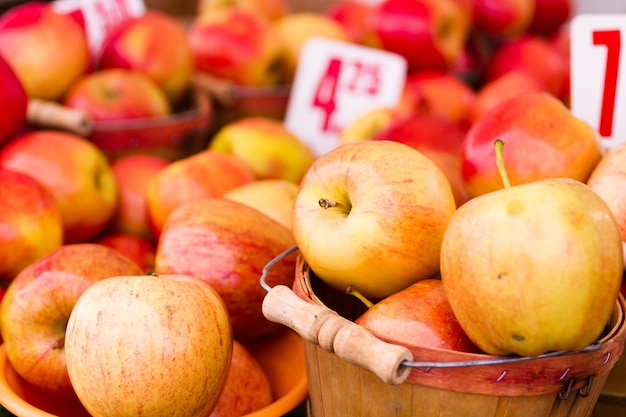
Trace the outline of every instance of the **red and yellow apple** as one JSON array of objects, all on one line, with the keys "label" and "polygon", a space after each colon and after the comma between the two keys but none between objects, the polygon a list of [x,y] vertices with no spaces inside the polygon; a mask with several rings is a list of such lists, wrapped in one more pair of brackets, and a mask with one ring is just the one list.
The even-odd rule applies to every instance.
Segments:
[{"label": "red and yellow apple", "polygon": [[236,7],[245,9],[265,18],[272,21],[287,15],[291,10],[291,6],[289,2],[285,0],[198,0],[197,5],[197,14],[211,13],[213,11],[217,8],[226,7]]},{"label": "red and yellow apple", "polygon": [[13,69],[23,85],[29,97],[47,100],[58,100],[72,83],[87,70],[90,58],[86,36],[81,26],[69,16],[58,13],[46,2],[28,2],[13,6],[0,16],[0,53]]},{"label": "red and yellow apple", "polygon": [[26,119],[28,104],[28,97],[24,87],[15,72],[4,58],[0,54],[0,90],[2,93],[0,96],[0,112],[3,116],[0,120],[0,146],[13,138],[24,124]]},{"label": "red and yellow apple", "polygon": [[62,245],[63,241],[63,226],[61,212],[51,193],[41,184],[29,175],[19,172],[4,168],[0,168],[0,279],[11,280],[25,267]]},{"label": "red and yellow apple", "polygon": [[29,383],[46,392],[63,398],[74,397],[74,389],[69,378],[66,365],[65,348],[66,325],[76,302],[86,289],[97,281],[116,275],[142,275],[143,271],[129,259],[113,249],[98,244],[82,243],[61,246],[23,269],[10,283],[0,305],[0,328],[9,361],[17,373]]},{"label": "red and yellow apple", "polygon": [[350,41],[356,44],[363,44],[364,39],[364,35],[368,17],[372,6],[368,3],[360,0],[340,0],[327,5],[323,11],[324,14],[336,21],[344,28],[349,37]]},{"label": "red and yellow apple", "polygon": [[144,275],[140,276],[112,276],[96,283],[86,289],[75,304],[67,324],[65,349],[68,375],[80,401],[92,415],[107,416],[140,415],[182,417],[206,417],[215,406],[226,382],[232,354],[232,333],[228,315],[222,300],[212,288],[195,277],[180,275]]},{"label": "red and yellow apple", "polygon": [[0,150],[0,166],[30,175],[38,181],[51,192],[62,214],[64,234],[64,243],[72,243],[83,242],[95,236],[106,227],[114,215],[117,205],[117,186],[108,160],[102,151],[86,139],[71,133],[53,130],[38,130],[21,135]]},{"label": "red and yellow apple", "polygon": [[474,0],[474,18],[473,22],[475,30],[494,39],[507,40],[526,33],[533,19],[535,10],[535,0]]},{"label": "red and yellow apple", "polygon": [[150,8],[144,14],[127,19],[110,32],[104,41],[97,62],[99,70],[114,68],[134,69],[145,74],[164,91],[170,103],[175,106],[188,91],[193,69],[193,59],[187,37],[186,29],[182,21],[173,16]]},{"label": "red and yellow apple", "polygon": [[332,287],[343,292],[350,285],[370,299],[383,298],[407,287],[417,281],[433,276],[439,269],[439,255],[441,240],[450,218],[457,208],[449,181],[439,167],[421,152],[401,143],[380,140],[344,144],[317,158],[303,179],[294,206],[292,221],[293,234],[301,254],[318,277]]},{"label": "red and yellow apple", "polygon": [[[158,243],[155,264],[155,272],[161,274],[188,274],[201,278],[217,291],[226,304],[232,324],[235,338],[241,341],[247,340],[279,330],[281,325],[267,320],[260,309],[267,292],[259,283],[263,268],[274,258],[295,244],[291,230],[261,212],[246,205],[221,198],[209,197],[191,201],[180,206],[170,214],[164,226]],[[267,283],[271,286],[279,284],[291,286],[295,276],[295,252],[286,259],[271,268],[267,277]]]}]

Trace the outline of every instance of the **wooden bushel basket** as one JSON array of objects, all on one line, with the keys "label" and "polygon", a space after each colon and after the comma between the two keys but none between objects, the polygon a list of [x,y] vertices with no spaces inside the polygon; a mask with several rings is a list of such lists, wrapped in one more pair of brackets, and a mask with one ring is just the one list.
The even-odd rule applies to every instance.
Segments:
[{"label": "wooden bushel basket", "polygon": [[293,290],[283,286],[269,287],[261,281],[268,293],[263,304],[264,315],[270,320],[284,324],[299,333],[304,340],[305,360],[309,389],[309,417],[419,416],[424,417],[590,417],[609,372],[622,354],[626,329],[624,321],[625,301],[619,295],[614,312],[601,339],[580,352],[556,352],[532,358],[503,357],[405,345],[401,342],[380,340],[352,321],[364,311],[364,307],[355,297],[333,290],[316,277],[303,258],[298,256]]}]

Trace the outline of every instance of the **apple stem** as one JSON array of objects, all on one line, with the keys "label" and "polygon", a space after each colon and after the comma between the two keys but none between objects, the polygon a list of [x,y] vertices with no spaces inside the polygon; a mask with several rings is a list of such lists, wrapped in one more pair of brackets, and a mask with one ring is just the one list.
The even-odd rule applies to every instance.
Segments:
[{"label": "apple stem", "polygon": [[368,308],[372,307],[374,304],[361,293],[357,290],[351,285],[346,288],[346,294],[352,295],[356,297],[363,302],[366,306]]},{"label": "apple stem", "polygon": [[505,188],[510,188],[511,184],[504,164],[503,155],[503,150],[504,142],[500,139],[495,139],[494,145],[496,156],[496,163],[501,177]]},{"label": "apple stem", "polygon": [[334,207],[344,208],[342,204],[338,202],[325,198],[320,198],[318,202],[320,206],[321,207],[325,209],[331,208]]}]

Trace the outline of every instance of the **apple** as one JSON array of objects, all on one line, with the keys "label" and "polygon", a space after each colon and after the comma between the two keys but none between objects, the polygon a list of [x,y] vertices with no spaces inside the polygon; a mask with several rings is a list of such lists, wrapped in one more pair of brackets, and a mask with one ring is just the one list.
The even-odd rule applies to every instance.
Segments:
[{"label": "apple", "polygon": [[343,292],[350,285],[367,297],[375,299],[382,298],[407,287],[417,281],[433,276],[439,270],[439,255],[441,240],[450,218],[456,209],[454,198],[449,181],[435,163],[417,150],[397,142],[379,140],[344,144],[317,158],[304,177],[294,204],[292,223],[293,234],[301,254],[318,277],[332,287]]},{"label": "apple", "polygon": [[11,280],[25,267],[62,245],[63,241],[63,225],[60,209],[50,192],[41,184],[30,176],[23,173],[0,167],[0,279]]},{"label": "apple", "polygon": [[390,125],[399,118],[414,113],[412,109],[406,108],[403,104],[393,107],[379,107],[363,113],[357,116],[345,125],[343,129],[340,131],[338,141],[340,145],[348,143],[371,140],[381,131]]},{"label": "apple", "polygon": [[215,77],[227,80],[237,85],[248,86],[263,86],[283,84],[285,67],[283,61],[281,41],[272,23],[259,15],[245,9],[233,7],[216,8],[209,13],[203,13],[194,17],[188,30],[188,40],[194,61],[194,67],[197,72],[208,74]]},{"label": "apple", "polygon": [[466,130],[449,120],[430,113],[416,113],[398,118],[372,136],[374,140],[389,140],[405,144],[419,151],[433,161],[441,170],[449,181],[457,207],[466,202],[469,198],[461,176],[461,152]]},{"label": "apple", "polygon": [[[473,342],[486,353],[497,355],[535,356],[551,351],[578,351],[596,340],[604,330],[615,307],[622,280],[624,267],[622,243],[618,226],[608,206],[594,191],[582,182],[567,178],[550,178],[512,186],[502,174],[504,188],[473,198],[455,212],[446,230],[441,249],[441,278],[452,309],[462,327]],[[509,148],[508,153],[516,152],[515,148]]]},{"label": "apple", "polygon": [[117,186],[109,163],[104,153],[85,138],[67,132],[43,129],[24,134],[14,139],[0,150],[0,166],[30,175],[37,180],[51,192],[61,211],[64,231],[64,243],[74,243],[83,242],[95,236],[106,227],[114,214],[117,204]]},{"label": "apple", "polygon": [[35,98],[54,101],[59,99],[71,84],[88,69],[90,58],[86,36],[81,26],[72,17],[55,12],[48,3],[35,1],[12,6],[0,16],[0,53],[13,69],[20,80],[29,98]]},{"label": "apple", "polygon": [[471,22],[460,3],[454,0],[384,0],[373,5],[372,9],[368,18],[363,43],[368,46],[399,54],[407,60],[409,72],[419,69],[449,69],[458,60],[462,53],[468,36]]},{"label": "apple", "polygon": [[493,162],[493,141],[498,138],[507,143],[508,151],[504,156],[512,185],[516,185],[545,178],[562,177],[570,178],[585,182],[601,158],[601,149],[597,133],[589,124],[573,115],[569,109],[557,98],[545,92],[527,92],[513,97],[500,103],[488,111],[470,128],[463,142],[461,161],[463,184],[471,198],[502,188],[502,182],[497,167]]},{"label": "apple", "polygon": [[310,148],[286,128],[282,121],[266,117],[257,117],[251,116],[239,119],[229,123],[222,127],[214,134],[209,143],[208,148],[212,150],[237,156],[248,164],[254,173],[257,179],[284,179],[299,183],[306,171],[314,161],[315,156]]},{"label": "apple", "polygon": [[228,315],[222,299],[211,287],[195,277],[182,275],[145,275],[141,276],[113,276],[95,283],[84,291],[74,306],[67,324],[65,349],[68,374],[77,396],[90,414],[101,416],[126,416],[131,415],[206,417],[215,406],[226,382],[232,354],[232,333]]},{"label": "apple", "polygon": [[117,232],[106,232],[92,242],[103,245],[114,249],[126,256],[140,267],[142,271],[147,274],[153,272],[154,268],[154,261],[156,250],[156,245],[153,241],[145,239],[135,235]]},{"label": "apple", "polygon": [[74,391],[67,372],[64,346],[67,321],[77,300],[84,291],[95,282],[108,277],[118,275],[142,275],[142,271],[136,264],[115,250],[102,245],[87,243],[63,245],[23,269],[10,283],[0,305],[0,328],[9,361],[19,375],[31,384],[45,392],[67,398],[74,396]]},{"label": "apple", "polygon": [[535,0],[474,0],[473,21],[475,30],[492,38],[502,40],[507,40],[521,35],[526,33],[533,19],[535,11]]},{"label": "apple", "polygon": [[360,0],[340,0],[329,4],[323,9],[323,13],[327,16],[336,21],[344,28],[349,37],[350,41],[356,44],[363,44],[367,21],[369,15],[372,7],[370,4]]},{"label": "apple", "polygon": [[226,7],[236,7],[245,9],[250,11],[271,21],[273,21],[286,15],[291,12],[291,6],[289,2],[285,0],[198,0],[196,13],[199,14],[209,13],[213,11],[217,8]]},{"label": "apple", "polygon": [[205,197],[217,197],[234,188],[256,180],[253,172],[243,160],[235,156],[208,149],[172,162],[166,167],[154,175],[147,185],[146,192],[146,198],[148,223],[152,234],[157,240],[165,222],[172,211],[183,204],[192,200]]},{"label": "apple", "polygon": [[243,204],[247,205],[261,212],[290,229],[294,202],[298,191],[298,185],[292,181],[281,179],[267,179],[254,181],[235,188],[221,195],[223,198]]},{"label": "apple", "polygon": [[574,8],[574,0],[534,0],[535,4],[533,17],[529,26],[528,32],[537,34],[548,37],[553,35],[565,26],[572,16]]},{"label": "apple", "polygon": [[87,74],[78,79],[68,90],[62,101],[65,106],[71,109],[80,109],[90,116],[93,121],[105,121],[168,116],[172,111],[169,101],[163,90],[145,74],[137,70],[114,68],[97,71]]},{"label": "apple", "polygon": [[346,29],[335,20],[321,12],[309,11],[301,11],[297,12],[293,12],[273,22],[273,26],[278,35],[283,48],[281,58],[283,67],[285,71],[285,82],[289,83],[293,82],[298,65],[300,54],[307,41],[315,37],[328,39],[346,42],[350,42],[350,37]]},{"label": "apple", "polygon": [[15,72],[4,58],[0,54],[0,90],[2,93],[0,96],[0,112],[3,116],[0,122],[0,146],[7,142],[16,135],[25,123],[28,104],[28,98],[24,87]]},{"label": "apple", "polygon": [[[155,272],[159,274],[188,274],[201,278],[216,290],[225,302],[232,324],[235,338],[242,341],[268,334],[281,329],[281,325],[267,320],[262,313],[261,306],[267,292],[258,284],[263,269],[271,260],[295,244],[291,230],[257,210],[243,204],[221,198],[209,197],[191,201],[182,205],[170,214],[159,238],[155,261]],[[291,286],[295,276],[295,253],[269,270],[267,281],[270,286],[281,284]]]},{"label": "apple", "polygon": [[155,175],[169,165],[170,161],[161,156],[138,153],[122,156],[111,161],[110,165],[117,185],[118,193],[118,203],[117,208],[109,226],[110,230],[132,235],[148,240],[154,240],[148,219],[147,198],[147,192],[148,184]]},{"label": "apple", "polygon": [[496,48],[490,59],[486,62],[483,75],[483,81],[488,82],[512,71],[521,71],[535,78],[544,89],[558,98],[563,99],[564,95],[569,89],[569,58],[552,45],[549,40],[540,36],[531,34],[526,34],[517,38],[508,41]]},{"label": "apple", "polygon": [[230,367],[224,388],[214,409],[208,417],[226,417],[245,416],[255,412],[272,403],[273,399],[272,389],[268,377],[260,364],[244,344],[234,339]]},{"label": "apple", "polygon": [[164,91],[170,104],[175,105],[179,103],[184,95],[188,92],[193,69],[193,60],[190,46],[187,40],[186,28],[182,21],[160,11],[149,8],[144,14],[126,19],[111,32],[107,36],[103,43],[97,62],[98,70],[115,68],[134,69],[145,74]]},{"label": "apple", "polygon": [[436,278],[428,278],[419,281],[402,290],[383,299],[370,307],[354,321],[366,328],[381,340],[406,346],[426,346],[439,349],[445,349],[466,352],[479,353],[479,350],[467,336],[458,322],[452,310],[444,290],[441,279]]}]

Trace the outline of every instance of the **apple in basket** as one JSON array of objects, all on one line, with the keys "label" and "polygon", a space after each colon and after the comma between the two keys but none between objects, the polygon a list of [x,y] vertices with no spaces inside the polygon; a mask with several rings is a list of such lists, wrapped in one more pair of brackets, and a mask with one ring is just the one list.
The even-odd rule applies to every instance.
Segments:
[{"label": "apple in basket", "polygon": [[142,275],[143,271],[132,261],[115,250],[103,245],[84,243],[62,246],[22,270],[10,283],[0,305],[0,330],[3,337],[8,359],[19,375],[31,384],[48,393],[62,397],[71,397],[74,392],[68,376],[64,349],[67,321],[77,300],[84,291],[95,282],[114,275]]},{"label": "apple in basket", "polygon": [[293,233],[301,254],[318,277],[342,293],[350,285],[370,299],[382,298],[407,287],[418,280],[431,277],[439,271],[439,254],[443,234],[456,207],[449,180],[437,165],[419,151],[401,143],[381,140],[350,143],[342,145],[319,157],[305,174],[295,201],[292,222]]},{"label": "apple in basket", "polygon": [[549,351],[580,350],[595,341],[605,329],[615,305],[621,285],[624,266],[622,244],[618,226],[609,208],[603,200],[585,184],[576,180],[552,178],[511,186],[502,161],[502,141],[496,140],[497,158],[505,188],[473,198],[458,209],[452,217],[443,239],[441,254],[441,278],[451,306],[459,322],[472,341],[486,353],[498,355],[515,354],[523,356],[535,356]]},{"label": "apple in basket", "polygon": [[529,27],[533,19],[535,10],[535,0],[503,0],[495,2],[487,0],[475,0],[473,19],[475,30],[492,38],[504,40],[524,34]]},{"label": "apple in basket", "polygon": [[68,320],[65,345],[68,375],[79,399],[91,415],[106,417],[137,415],[180,417],[206,417],[214,407],[225,384],[232,355],[232,331],[224,303],[213,289],[198,278],[184,275],[144,275],[140,276],[111,276],[92,285],[78,299]]}]

